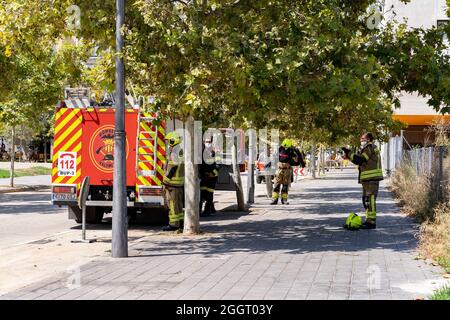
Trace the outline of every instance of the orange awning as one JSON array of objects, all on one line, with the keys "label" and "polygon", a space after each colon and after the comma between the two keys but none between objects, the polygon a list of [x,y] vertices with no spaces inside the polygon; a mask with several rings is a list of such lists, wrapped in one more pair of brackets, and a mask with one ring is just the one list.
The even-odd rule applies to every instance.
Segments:
[{"label": "orange awning", "polygon": [[432,124],[433,120],[443,118],[446,120],[450,121],[450,115],[399,115],[395,114],[394,113],[393,118],[402,122],[409,125],[420,125],[427,126]]}]

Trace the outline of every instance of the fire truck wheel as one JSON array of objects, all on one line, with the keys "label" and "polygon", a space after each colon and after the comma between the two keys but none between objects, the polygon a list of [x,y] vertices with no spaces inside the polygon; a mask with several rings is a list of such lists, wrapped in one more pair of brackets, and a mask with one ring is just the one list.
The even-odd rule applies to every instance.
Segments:
[{"label": "fire truck wheel", "polygon": [[[104,212],[104,208],[100,207],[87,207],[86,210],[86,223],[94,224],[101,223],[103,218]],[[82,223],[82,213],[81,208],[80,210],[78,206],[69,206],[68,208],[69,212],[69,216],[73,216],[74,217],[76,222],[78,223]]]},{"label": "fire truck wheel", "polygon": [[86,222],[92,224],[97,224],[102,222],[105,209],[106,208],[100,207],[87,207],[86,210]]}]

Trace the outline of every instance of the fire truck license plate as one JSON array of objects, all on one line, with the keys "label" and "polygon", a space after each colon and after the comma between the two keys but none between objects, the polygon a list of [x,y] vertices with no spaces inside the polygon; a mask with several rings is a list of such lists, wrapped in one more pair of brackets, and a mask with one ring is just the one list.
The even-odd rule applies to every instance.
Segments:
[{"label": "fire truck license plate", "polygon": [[53,193],[52,196],[52,200],[63,201],[68,201],[77,200],[76,194],[57,194]]}]

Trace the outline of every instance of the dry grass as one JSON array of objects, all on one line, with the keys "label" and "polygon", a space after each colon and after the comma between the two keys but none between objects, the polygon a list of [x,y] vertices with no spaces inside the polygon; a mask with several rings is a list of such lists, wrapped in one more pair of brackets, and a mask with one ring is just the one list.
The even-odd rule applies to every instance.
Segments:
[{"label": "dry grass", "polygon": [[433,192],[431,177],[426,175],[418,176],[412,166],[408,164],[405,164],[397,169],[396,172],[391,181],[390,188],[402,206],[404,211],[408,214],[415,217],[420,222],[427,220],[433,216],[433,208],[436,202],[436,198]]},{"label": "dry grass", "polygon": [[436,184],[432,176],[423,175],[418,176],[411,165],[405,164],[397,170],[391,181],[390,188],[399,201],[403,208],[404,212],[414,217],[421,223],[420,244],[419,248],[422,254],[435,260],[450,273],[450,170],[450,157],[447,157],[444,162],[444,170],[446,185],[444,192],[444,197],[442,201],[438,203],[436,188]]},{"label": "dry grass", "polygon": [[434,210],[434,220],[430,220],[422,224],[420,238],[420,249],[423,254],[435,260],[449,272],[450,272],[450,203],[446,203],[444,204],[439,204]]}]

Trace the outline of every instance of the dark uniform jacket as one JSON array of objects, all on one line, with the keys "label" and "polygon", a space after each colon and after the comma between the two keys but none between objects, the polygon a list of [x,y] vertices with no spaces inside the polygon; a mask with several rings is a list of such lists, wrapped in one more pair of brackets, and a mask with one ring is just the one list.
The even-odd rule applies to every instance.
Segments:
[{"label": "dark uniform jacket", "polygon": [[378,148],[372,143],[368,143],[360,152],[356,154],[351,152],[348,155],[349,159],[355,164],[358,165],[359,172],[358,181],[359,183],[373,181],[379,181],[383,180],[383,174],[382,169],[380,152]]},{"label": "dark uniform jacket", "polygon": [[209,161],[205,161],[203,158],[202,164],[200,166],[199,170],[199,174],[201,179],[206,179],[217,178],[219,174],[219,166],[216,162],[216,158],[215,151],[211,148],[204,148],[202,153],[207,155],[209,159],[205,159]]}]

